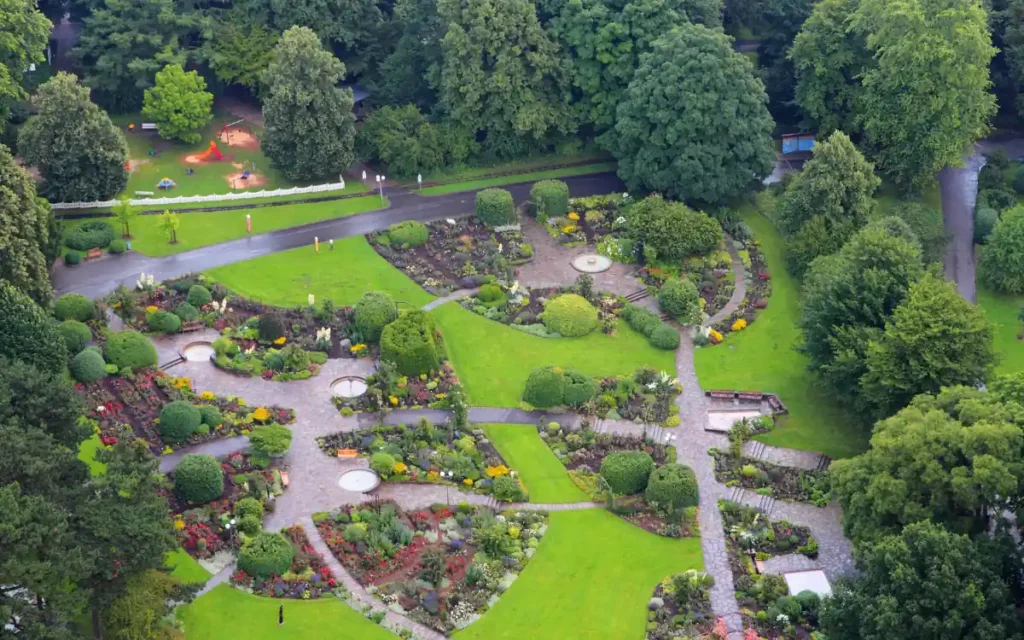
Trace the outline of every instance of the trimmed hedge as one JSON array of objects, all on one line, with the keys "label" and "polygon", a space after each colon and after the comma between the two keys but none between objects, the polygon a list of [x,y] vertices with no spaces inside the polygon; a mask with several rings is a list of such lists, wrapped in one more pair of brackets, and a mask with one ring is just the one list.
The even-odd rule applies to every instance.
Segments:
[{"label": "trimmed hedge", "polygon": [[147,320],[147,326],[150,331],[170,334],[180,331],[182,323],[181,318],[174,314],[163,310],[158,310],[148,315]]},{"label": "trimmed hedge", "polygon": [[201,423],[214,429],[224,423],[224,419],[221,411],[216,406],[210,405],[196,405],[200,415]]},{"label": "trimmed hedge", "polygon": [[670,463],[657,468],[650,475],[646,492],[646,497],[649,502],[657,504],[659,508],[666,510],[670,508],[674,510],[698,505],[699,495],[697,480],[693,469],[685,465]]},{"label": "trimmed hedge", "polygon": [[77,293],[68,293],[59,297],[54,304],[53,313],[57,320],[62,321],[70,319],[79,321],[84,323],[95,318],[96,314],[96,307],[93,301],[82,295]]},{"label": "trimmed hedge", "polygon": [[392,246],[404,247],[402,246],[415,247],[420,246],[424,244],[428,241],[429,235],[428,229],[423,223],[416,221],[409,220],[394,224],[389,226],[387,232]]},{"label": "trimmed hedge", "polygon": [[296,550],[287,539],[279,533],[261,532],[245,543],[239,551],[237,565],[239,569],[257,578],[265,579],[275,575],[280,576],[289,570]]},{"label": "trimmed hedge", "polygon": [[127,250],[127,246],[126,241],[118,238],[111,241],[108,248],[109,252],[116,255],[124,254]]},{"label": "trimmed hedge", "polygon": [[264,507],[261,501],[251,497],[239,499],[234,506],[234,515],[239,518],[250,517],[254,517],[261,520],[264,514]]},{"label": "trimmed hedge", "polygon": [[657,326],[649,337],[650,345],[663,350],[673,350],[677,349],[680,343],[680,335],[675,329],[664,323],[662,323]]},{"label": "trimmed hedge", "polygon": [[569,406],[581,406],[596,395],[598,389],[596,381],[590,377],[575,371],[567,371],[564,376],[565,378],[565,384],[562,404]]},{"label": "trimmed hedge", "polygon": [[94,248],[106,248],[114,238],[114,231],[111,225],[103,221],[89,221],[66,229],[63,236],[64,244],[69,248],[81,251],[87,251]]},{"label": "trimmed hedge", "polygon": [[65,252],[63,260],[66,266],[73,266],[77,265],[81,262],[83,258],[83,254],[76,250],[69,250]]},{"label": "trimmed hedge", "polygon": [[212,296],[208,288],[202,285],[197,284],[190,287],[187,296],[187,302],[198,309],[212,301]]},{"label": "trimmed hedge", "polygon": [[199,312],[194,306],[187,302],[181,302],[175,309],[175,313],[181,320],[186,322],[195,320],[199,317]]},{"label": "trimmed hedge", "polygon": [[356,304],[354,312],[354,319],[357,330],[365,342],[378,342],[385,326],[397,319],[398,313],[395,303],[391,296],[385,292],[371,291],[364,294]]},{"label": "trimmed hedge", "polygon": [[629,326],[649,339],[652,345],[659,349],[672,350],[677,348],[680,340],[678,332],[671,326],[661,322],[660,317],[648,309],[632,304],[626,304],[619,316],[625,320]]},{"label": "trimmed hedge", "polygon": [[542,367],[531,372],[526,382],[523,396],[523,400],[529,404],[539,408],[548,408],[562,404],[565,394],[565,375],[562,370],[554,367]]},{"label": "trimmed hedge", "polygon": [[629,495],[639,493],[647,487],[653,466],[653,458],[648,454],[641,451],[621,451],[610,454],[603,459],[600,472],[611,488],[613,492],[619,495]]},{"label": "trimmed hedge", "polygon": [[545,326],[565,337],[580,337],[590,334],[598,325],[598,311],[593,305],[580,295],[574,294],[563,294],[549,301],[540,317]]},{"label": "trimmed hedge", "polygon": [[220,497],[224,489],[224,483],[223,472],[219,462],[211,456],[199,454],[186,454],[174,469],[174,489],[177,494],[190,503],[195,504],[207,503]]},{"label": "trimmed hedge", "polygon": [[50,316],[29,297],[6,282],[0,282],[0,356],[5,356],[12,360],[20,360],[48,373],[63,373],[67,364],[67,353],[57,325]]},{"label": "trimmed hedge", "polygon": [[151,342],[142,334],[132,330],[126,330],[110,334],[104,348],[104,356],[106,360],[121,369],[128,367],[133,370],[149,366],[156,366],[158,362],[158,356],[155,348]]},{"label": "trimmed hedge", "polygon": [[92,333],[88,326],[81,322],[73,319],[66,319],[58,325],[58,329],[61,335],[69,356],[73,356],[81,352],[92,339]]},{"label": "trimmed hedge", "polygon": [[188,401],[178,400],[169,403],[162,408],[160,415],[160,432],[162,437],[169,442],[178,443],[186,441],[188,437],[195,433],[202,422],[202,416],[199,409]]},{"label": "trimmed hedge", "polygon": [[511,193],[505,189],[492,188],[479,191],[476,197],[476,216],[486,225],[492,227],[515,224],[517,221],[514,203]]},{"label": "trimmed hedge", "polygon": [[259,316],[258,322],[258,332],[259,340],[266,343],[271,343],[285,335],[284,330],[284,324],[281,318],[277,313],[269,312]]},{"label": "trimmed hedge", "polygon": [[413,311],[401,315],[398,319],[384,327],[380,339],[380,355],[382,360],[387,360],[395,363],[398,371],[404,375],[417,376],[439,368],[443,353],[437,342],[437,330],[431,315],[420,311]]},{"label": "trimmed hedge", "polygon": [[699,323],[701,318],[700,296],[696,286],[687,278],[672,278],[665,282],[659,292],[658,299],[660,308],[671,316],[678,319],[682,324],[691,325]]},{"label": "trimmed hedge", "polygon": [[72,377],[77,381],[83,383],[89,383],[103,378],[107,375],[103,358],[96,350],[90,349],[86,349],[77,354],[72,360],[69,367]]},{"label": "trimmed hedge", "polygon": [[544,180],[534,184],[530,192],[530,211],[533,216],[542,222],[552,217],[563,216],[568,213],[569,199],[569,189],[565,182],[558,180]]}]

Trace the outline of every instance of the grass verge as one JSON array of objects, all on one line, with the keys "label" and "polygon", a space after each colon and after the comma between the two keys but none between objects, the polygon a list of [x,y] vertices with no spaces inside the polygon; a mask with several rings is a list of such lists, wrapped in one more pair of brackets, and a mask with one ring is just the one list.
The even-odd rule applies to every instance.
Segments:
[{"label": "grass verge", "polygon": [[487,437],[498,450],[510,468],[515,470],[529,493],[530,501],[534,503],[567,503],[587,501],[589,497],[573,483],[562,464],[558,460],[547,445],[542,441],[535,427],[531,425],[496,424],[483,424],[483,429]]},{"label": "grass verge", "polygon": [[985,311],[988,318],[994,325],[994,347],[1000,359],[995,371],[999,374],[1013,373],[1024,370],[1024,340],[1017,339],[1017,334],[1021,324],[1017,317],[1024,304],[1024,297],[998,293],[978,288],[978,303]]},{"label": "grass verge", "polygon": [[93,434],[90,438],[82,442],[79,448],[77,458],[88,465],[91,476],[103,475],[106,471],[106,464],[98,461],[95,458],[97,451],[103,446],[100,440],[99,434]]},{"label": "grass verge", "polygon": [[613,171],[616,167],[615,162],[601,162],[590,164],[566,167],[548,170],[455,182],[425,188],[416,192],[426,196],[441,195],[450,193],[474,190],[489,187],[548,179]]},{"label": "grass verge", "polygon": [[184,583],[204,583],[213,576],[184,550],[180,548],[168,554],[165,560],[165,565],[172,570],[170,574]]}]

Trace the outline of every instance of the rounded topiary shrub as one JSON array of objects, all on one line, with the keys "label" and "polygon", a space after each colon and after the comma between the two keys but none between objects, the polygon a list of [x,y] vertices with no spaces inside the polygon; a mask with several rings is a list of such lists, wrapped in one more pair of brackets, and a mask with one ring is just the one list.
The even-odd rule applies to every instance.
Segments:
[{"label": "rounded topiary shrub", "polygon": [[171,402],[163,407],[160,414],[160,431],[163,438],[170,442],[178,443],[183,442],[197,430],[202,422],[202,418],[199,408],[187,401],[180,400]]},{"label": "rounded topiary shrub", "polygon": [[423,245],[428,241],[429,235],[427,227],[421,222],[409,220],[390,225],[387,232],[392,246],[401,246],[415,247]]},{"label": "rounded topiary shrub", "polygon": [[501,286],[495,283],[487,283],[489,284],[482,285],[476,297],[482,302],[486,303],[496,301],[500,299],[504,296]]},{"label": "rounded topiary shrub", "polygon": [[103,221],[90,221],[79,225],[66,229],[63,236],[64,244],[69,248],[81,251],[87,251],[94,248],[106,248],[114,238],[114,231],[111,225]]},{"label": "rounded topiary shrub", "polygon": [[287,539],[279,533],[261,532],[245,543],[239,551],[237,565],[239,569],[254,577],[265,579],[275,575],[280,576],[289,570],[296,550]]},{"label": "rounded topiary shrub", "polygon": [[547,408],[563,404],[566,379],[564,373],[559,369],[552,367],[542,367],[532,371],[527,379],[522,399],[529,404],[539,408]]},{"label": "rounded topiary shrub", "polygon": [[697,481],[694,471],[690,467],[680,464],[670,463],[657,468],[650,475],[646,490],[647,501],[655,504],[662,509],[678,509],[698,505],[699,497]]},{"label": "rounded topiary shrub", "polygon": [[513,478],[509,476],[501,476],[494,480],[492,486],[492,494],[496,500],[504,502],[520,502],[525,500],[527,496],[517,481]]},{"label": "rounded topiary shrub", "polygon": [[558,180],[544,180],[534,184],[530,193],[530,210],[532,215],[542,222],[552,217],[563,216],[568,213],[569,197],[569,189],[565,182]]},{"label": "rounded topiary shrub", "polygon": [[108,249],[111,254],[119,255],[125,253],[127,249],[127,245],[125,240],[120,239],[115,239],[110,242]]},{"label": "rounded topiary shrub", "polygon": [[224,478],[220,463],[211,456],[198,454],[186,454],[174,469],[174,490],[180,497],[193,504],[199,504],[209,502],[220,497],[224,489]]},{"label": "rounded topiary shrub", "polygon": [[241,499],[235,503],[234,510],[235,516],[239,518],[250,517],[254,517],[261,520],[264,514],[264,507],[261,501],[251,497]]},{"label": "rounded topiary shrub", "polygon": [[149,366],[157,366],[158,356],[155,348],[151,342],[142,334],[132,330],[126,330],[110,334],[104,348],[104,355],[106,360],[121,369],[127,367],[133,370]]},{"label": "rounded topiary shrub", "polygon": [[90,349],[86,349],[77,354],[72,360],[69,367],[72,376],[77,382],[88,383],[101,379],[106,376],[106,364],[103,358],[96,350]]},{"label": "rounded topiary shrub", "polygon": [[187,298],[187,302],[198,309],[212,301],[212,296],[209,290],[204,285],[195,284],[188,291]]},{"label": "rounded topiary shrub", "polygon": [[654,329],[650,336],[650,343],[657,348],[665,350],[674,350],[679,347],[680,339],[679,333],[669,325],[663,323]]},{"label": "rounded topiary shrub", "polygon": [[61,321],[69,319],[85,322],[94,319],[96,315],[96,308],[94,302],[88,298],[78,293],[68,293],[61,296],[55,301],[53,311],[55,317]]},{"label": "rounded topiary shrub", "polygon": [[38,369],[53,373],[61,373],[66,369],[68,355],[57,325],[49,315],[27,295],[9,284],[0,280],[0,356],[29,363]]},{"label": "rounded topiary shrub", "polygon": [[574,371],[568,371],[565,375],[565,384],[563,398],[564,404],[570,406],[578,406],[582,405],[594,397],[597,392],[597,384],[594,379]]},{"label": "rounded topiary shrub", "polygon": [[380,359],[394,362],[399,372],[408,376],[416,376],[438,369],[442,355],[437,343],[437,331],[431,315],[420,311],[413,311],[401,315],[398,319],[384,327],[380,337]]},{"label": "rounded topiary shrub", "polygon": [[199,315],[199,311],[194,306],[187,302],[181,302],[175,309],[175,314],[184,322],[192,321],[197,319]]},{"label": "rounded topiary shrub", "polygon": [[73,319],[66,319],[58,325],[58,329],[63,339],[68,355],[72,356],[80,352],[92,339],[92,333],[88,326],[83,323]]},{"label": "rounded topiary shrub", "polygon": [[78,265],[81,261],[83,257],[82,253],[76,250],[67,250],[63,258],[65,265],[69,266],[73,266]]},{"label": "rounded topiary shrub", "polygon": [[163,310],[159,310],[148,315],[147,320],[147,326],[150,331],[164,333],[177,333],[181,328],[182,323],[180,318],[174,314]]},{"label": "rounded topiary shrub", "polygon": [[258,332],[259,340],[268,343],[272,343],[285,335],[284,330],[284,322],[277,313],[269,312],[259,316],[258,322]]},{"label": "rounded topiary shrub", "polygon": [[476,198],[476,216],[486,225],[492,227],[515,224],[517,221],[513,199],[511,193],[504,189],[491,188],[478,191]]},{"label": "rounded topiary shrub", "polygon": [[391,296],[384,292],[371,291],[364,294],[357,303],[354,310],[354,319],[357,331],[365,342],[376,342],[380,340],[381,333],[386,325],[397,319],[398,313],[395,303]]},{"label": "rounded topiary shrub", "polygon": [[701,317],[700,296],[696,286],[687,278],[670,278],[660,289],[658,299],[660,308],[671,316],[678,319],[681,324],[690,325],[700,323]]},{"label": "rounded topiary shrub", "polygon": [[649,477],[653,468],[653,460],[649,454],[641,451],[621,451],[610,454],[604,458],[600,471],[601,475],[608,483],[614,493],[621,495],[628,495],[642,492],[647,486]]},{"label": "rounded topiary shrub", "polygon": [[214,428],[223,424],[224,420],[222,413],[216,406],[210,405],[198,405],[197,408],[200,414],[201,423],[207,425],[212,428]]},{"label": "rounded topiary shrub", "polygon": [[540,317],[545,326],[565,337],[580,337],[591,333],[598,325],[598,311],[593,305],[580,295],[574,294],[564,294],[549,301]]}]

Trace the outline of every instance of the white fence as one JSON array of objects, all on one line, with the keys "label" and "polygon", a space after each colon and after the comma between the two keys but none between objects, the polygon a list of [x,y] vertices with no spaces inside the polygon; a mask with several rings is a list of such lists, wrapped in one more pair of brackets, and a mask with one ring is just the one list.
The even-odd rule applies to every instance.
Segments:
[{"label": "white fence", "polygon": [[[312,186],[250,192],[237,192],[222,194],[133,199],[129,200],[133,206],[145,206],[149,205],[158,206],[179,204],[233,201],[330,192],[343,190],[346,186],[344,180],[337,183],[330,183]],[[108,208],[118,204],[118,200],[79,202],[56,202],[51,204],[52,208],[57,210]]]}]

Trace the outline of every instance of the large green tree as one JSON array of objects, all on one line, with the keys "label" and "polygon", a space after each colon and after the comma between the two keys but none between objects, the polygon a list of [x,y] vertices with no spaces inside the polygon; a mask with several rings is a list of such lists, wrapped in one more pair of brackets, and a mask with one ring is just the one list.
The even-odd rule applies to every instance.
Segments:
[{"label": "large green tree", "polygon": [[263,106],[265,125],[263,150],[274,165],[294,180],[337,176],[352,164],[354,137],[353,99],[351,90],[337,85],[346,75],[345,65],[322,47],[316,33],[306,27],[294,27],[285,32],[275,50],[275,58],[265,73],[266,99]]},{"label": "large green tree", "polygon": [[48,304],[52,297],[52,293],[45,250],[49,243],[50,221],[53,215],[48,202],[37,197],[35,182],[24,169],[15,164],[7,148],[0,145],[0,257],[0,280],[5,280],[31,297],[39,304]]},{"label": "large green tree", "polygon": [[[845,133],[836,130],[828,139],[816,145],[813,156],[791,182],[777,211],[776,224],[789,241],[788,254],[790,269],[800,276],[814,258],[838,251],[848,239],[866,223],[874,207],[873,194],[881,182],[875,175],[873,165],[867,162]],[[821,218],[811,229],[821,228],[823,233],[818,235],[804,229],[814,218]]]},{"label": "large green tree", "polygon": [[247,23],[242,12],[229,11],[219,15],[219,19],[215,21],[211,36],[204,45],[203,54],[219,80],[228,84],[241,84],[254,93],[259,93],[263,74],[273,58],[273,53],[279,37],[277,33],[260,24]]},{"label": "large green tree", "polygon": [[66,367],[67,352],[62,338],[53,319],[46,313],[27,295],[8,283],[0,280],[0,316],[3,320],[0,324],[0,357],[16,360],[31,364],[41,370],[53,373],[62,373]]},{"label": "large green tree", "polygon": [[758,66],[769,97],[769,108],[774,118],[780,122],[796,124],[802,115],[795,101],[795,69],[788,55],[796,36],[811,13],[815,0],[763,0],[755,4],[756,17],[751,25],[760,36],[757,52]]},{"label": "large green tree", "polygon": [[27,165],[37,167],[44,179],[40,190],[42,195],[54,201],[87,201],[107,199],[122,191],[127,183],[128,173],[124,166],[127,161],[128,147],[123,134],[103,111],[89,100],[89,89],[80,85],[74,75],[61,72],[42,85],[33,99],[37,114],[24,124],[19,133],[19,149]]},{"label": "large green tree", "polygon": [[1009,113],[1024,114],[1024,102],[1019,95],[1024,87],[1024,0],[992,0],[991,5],[990,22],[993,44],[998,51],[992,61],[991,68],[993,87],[999,101],[1002,112]]},{"label": "large green tree", "polygon": [[572,132],[577,124],[570,104],[568,61],[560,56],[558,43],[540,26],[534,4],[528,0],[438,0],[438,14],[449,24],[442,42],[442,60],[438,87],[440,104],[448,118],[469,130],[482,140],[485,151],[500,157],[513,157],[551,142],[552,138]]},{"label": "large green tree", "polygon": [[1002,214],[981,253],[979,264],[979,278],[988,286],[998,291],[1017,294],[1024,293],[1024,206],[1018,205]]},{"label": "large green tree", "polygon": [[83,407],[81,397],[66,379],[64,372],[54,373],[39,369],[32,363],[10,360],[0,355],[0,424],[15,425],[25,429],[37,429],[47,433],[59,444],[75,451],[81,442],[91,435],[90,427],[79,423]]},{"label": "large green tree", "polygon": [[394,106],[413,104],[425,113],[431,111],[437,102],[437,88],[440,84],[442,52],[441,44],[447,26],[438,13],[436,0],[397,0],[394,6],[393,21],[400,30],[396,45],[379,66],[371,66],[367,71],[375,100]]},{"label": "large green tree", "polygon": [[22,87],[24,71],[28,69],[30,65],[45,62],[44,52],[47,45],[51,26],[50,21],[37,8],[36,2],[32,0],[0,0],[0,131],[2,131],[9,115],[12,103],[25,97],[25,93]]},{"label": "large green tree", "polygon": [[268,0],[274,25],[279,32],[298,26],[310,28],[342,55],[350,72],[354,74],[361,74],[370,63],[378,64],[380,59],[372,59],[366,53],[374,48],[374,41],[381,35],[380,30],[384,23],[384,17],[379,0]]},{"label": "large green tree", "polygon": [[206,91],[206,81],[195,71],[185,72],[181,65],[169,64],[156,74],[154,87],[145,91],[143,115],[155,121],[160,136],[165,139],[180,140],[186,143],[195,144],[201,140],[200,130],[212,120],[213,95]]},{"label": "large green tree", "polygon": [[725,34],[700,25],[683,24],[655,41],[652,52],[641,55],[641,63],[617,111],[616,126],[601,137],[619,161],[618,174],[632,190],[652,190],[692,201],[715,203],[737,195],[771,171],[775,157],[771,135],[774,124],[767,110],[765,90],[748,59],[732,50],[731,41]]}]

